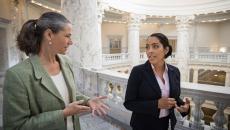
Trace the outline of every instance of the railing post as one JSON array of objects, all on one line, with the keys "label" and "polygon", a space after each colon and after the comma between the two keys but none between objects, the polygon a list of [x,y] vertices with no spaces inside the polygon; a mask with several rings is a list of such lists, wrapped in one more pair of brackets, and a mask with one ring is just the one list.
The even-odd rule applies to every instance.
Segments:
[{"label": "railing post", "polygon": [[107,95],[108,94],[107,91],[107,82],[103,79],[101,79],[97,77],[98,83],[98,94],[101,95]]},{"label": "railing post", "polygon": [[230,70],[228,70],[227,72],[226,70],[225,81],[225,85],[226,87],[230,87]]},{"label": "railing post", "polygon": [[203,129],[202,125],[201,120],[204,116],[203,112],[201,108],[201,106],[204,102],[204,99],[198,99],[201,97],[195,97],[194,96],[193,101],[195,105],[193,110],[192,113],[191,113],[194,119],[194,120],[191,125],[192,128],[198,130],[203,130]]},{"label": "railing post", "polygon": [[230,63],[230,53],[227,53],[227,63]]},{"label": "railing post", "polygon": [[214,130],[228,130],[224,128],[224,125],[227,121],[224,115],[224,110],[227,106],[225,103],[221,102],[215,102],[215,104],[217,108],[217,110],[213,117],[215,123]]},{"label": "railing post", "polygon": [[193,83],[198,83],[198,68],[197,67],[193,68],[194,72],[193,70]]}]

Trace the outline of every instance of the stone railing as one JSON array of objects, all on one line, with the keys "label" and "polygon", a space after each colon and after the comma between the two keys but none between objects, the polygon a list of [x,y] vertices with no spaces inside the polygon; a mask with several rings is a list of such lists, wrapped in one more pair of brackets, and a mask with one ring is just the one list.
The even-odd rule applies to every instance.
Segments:
[{"label": "stone railing", "polygon": [[[192,102],[191,105],[192,107],[191,112],[190,119],[185,119],[178,115],[177,117],[178,121],[178,125],[182,125],[191,129],[200,130],[227,130],[227,127],[229,127],[229,123],[225,116],[230,115],[230,101],[229,103],[230,97],[230,88],[228,87],[217,86],[211,85],[200,84],[192,83],[184,83],[186,82],[182,83],[182,88],[181,92],[182,96],[190,98]],[[204,112],[202,111],[202,107],[210,108],[216,110],[216,113],[212,116],[213,122],[207,122],[203,120],[204,116]]]},{"label": "stone railing", "polygon": [[[178,113],[176,114],[178,121],[176,129],[178,130],[227,130],[227,123],[229,124],[226,118],[225,119],[226,114],[230,114],[230,88],[228,87],[215,86],[190,83],[182,83],[181,92],[182,96],[190,98],[191,102],[191,111],[190,118],[186,117],[182,118]],[[131,112],[125,109],[123,105],[126,88],[127,85],[128,75],[122,74],[108,70],[103,70],[99,72],[91,72],[90,70],[82,69],[84,77],[91,77],[92,79],[88,85],[89,86],[82,86],[85,94],[90,96],[101,95],[107,95],[108,97],[107,104],[110,106],[111,110],[108,115],[113,118],[127,125],[128,127],[131,115]],[[202,120],[204,116],[203,112],[201,108],[204,106],[216,110],[216,112],[213,116],[213,122],[206,122]],[[93,92],[90,92],[93,87]],[[91,85],[96,86],[95,88]],[[88,81],[83,81],[86,82]]]},{"label": "stone railing", "polygon": [[111,117],[117,120],[127,127],[131,130],[129,123],[131,115],[131,112],[126,110],[122,104],[123,104],[126,89],[128,76],[128,75],[123,74],[122,76],[120,73],[107,70],[101,71],[99,72],[91,71],[87,69],[82,69],[82,76],[84,80],[84,83],[79,88],[83,94],[90,96],[90,97],[100,95],[104,95],[108,96],[108,100],[106,102],[111,109],[111,111],[107,114]]},{"label": "stone railing", "polygon": [[119,53],[115,54],[102,54],[102,64],[105,65],[120,64],[124,63],[128,63],[128,53]]},{"label": "stone railing", "polygon": [[147,58],[147,56],[145,52],[141,52],[143,53],[140,53],[140,60],[144,60],[144,62]]},{"label": "stone railing", "polygon": [[[230,64],[230,53],[196,53],[192,53],[191,52],[189,61],[190,60],[189,64],[202,63],[207,63],[215,65],[217,64],[222,65]],[[119,53],[117,54],[103,54],[103,65],[110,65],[123,63],[125,64],[129,64],[128,55],[127,53]],[[177,60],[175,56],[175,52],[174,54],[173,52],[171,56],[167,58],[167,61],[172,64],[176,64],[177,62]],[[140,56],[139,60],[141,64],[142,63],[146,61],[147,59],[146,53],[145,52],[141,52],[143,53],[140,53]]]},{"label": "stone railing", "polygon": [[230,63],[230,53],[196,53],[198,54],[193,53],[189,55],[191,56],[190,57],[192,61],[196,61],[207,62],[224,63]]}]

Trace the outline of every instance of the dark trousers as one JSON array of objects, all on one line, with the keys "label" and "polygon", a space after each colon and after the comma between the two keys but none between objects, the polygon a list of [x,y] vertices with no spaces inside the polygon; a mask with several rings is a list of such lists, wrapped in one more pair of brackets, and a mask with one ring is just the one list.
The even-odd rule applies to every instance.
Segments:
[{"label": "dark trousers", "polygon": [[146,124],[148,123],[140,125],[135,125],[133,128],[132,126],[133,130],[168,130],[169,126],[169,116],[168,116],[166,117],[165,117],[158,119],[152,121],[151,124]]}]

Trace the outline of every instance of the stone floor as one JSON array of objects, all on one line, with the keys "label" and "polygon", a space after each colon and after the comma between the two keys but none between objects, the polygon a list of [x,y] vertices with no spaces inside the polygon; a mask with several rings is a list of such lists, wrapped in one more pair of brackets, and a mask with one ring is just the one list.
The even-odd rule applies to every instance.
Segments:
[{"label": "stone floor", "polygon": [[92,116],[91,114],[88,114],[80,117],[81,129],[84,130],[122,130],[122,128],[113,122],[108,121],[105,119],[100,118],[96,116]]}]

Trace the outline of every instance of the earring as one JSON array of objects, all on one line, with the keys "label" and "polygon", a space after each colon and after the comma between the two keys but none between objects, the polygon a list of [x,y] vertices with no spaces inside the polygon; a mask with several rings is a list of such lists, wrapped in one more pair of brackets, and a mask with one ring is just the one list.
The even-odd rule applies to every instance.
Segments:
[{"label": "earring", "polygon": [[49,42],[49,45],[53,44],[51,43],[53,42]]}]

